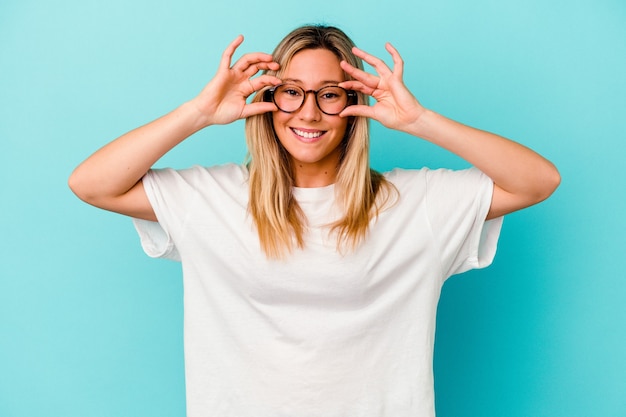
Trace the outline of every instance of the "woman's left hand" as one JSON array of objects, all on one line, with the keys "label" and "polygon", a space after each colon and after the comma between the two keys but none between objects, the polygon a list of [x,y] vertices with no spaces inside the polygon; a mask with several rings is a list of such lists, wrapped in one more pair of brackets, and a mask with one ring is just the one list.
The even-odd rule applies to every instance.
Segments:
[{"label": "woman's left hand", "polygon": [[353,53],[372,66],[378,74],[378,77],[353,67],[345,62],[341,62],[342,69],[355,79],[338,84],[343,88],[355,90],[374,97],[376,102],[373,106],[361,105],[348,106],[339,116],[364,116],[378,121],[387,127],[403,131],[428,141],[461,157],[490,177],[494,183],[492,200],[487,219],[498,217],[537,203],[548,197],[560,183],[560,175],[552,163],[533,151],[517,143],[492,133],[466,126],[424,108],[405,86],[402,79],[403,63],[399,54],[390,44],[386,44],[386,48],[393,58],[394,67],[392,71],[382,60],[353,47]]},{"label": "woman's left hand", "polygon": [[352,50],[354,54],[372,66],[378,72],[378,77],[356,68],[344,61],[340,62],[342,69],[355,79],[338,84],[343,88],[360,92],[373,97],[377,102],[371,106],[365,105],[355,105],[349,106],[339,115],[344,116],[362,116],[371,118],[392,129],[406,131],[413,125],[418,122],[420,117],[426,110],[406,87],[403,81],[403,61],[399,53],[391,44],[387,43],[385,47],[392,57],[394,65],[393,71],[382,60],[355,47]]}]

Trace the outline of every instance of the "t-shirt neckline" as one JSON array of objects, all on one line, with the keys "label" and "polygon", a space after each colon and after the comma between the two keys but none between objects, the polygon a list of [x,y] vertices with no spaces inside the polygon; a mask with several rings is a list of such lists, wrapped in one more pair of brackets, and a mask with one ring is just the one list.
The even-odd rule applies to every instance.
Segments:
[{"label": "t-shirt neckline", "polygon": [[334,198],[335,184],[331,184],[326,186],[320,187],[305,188],[301,187],[293,187],[293,194],[296,199],[300,202],[312,202],[328,200]]}]

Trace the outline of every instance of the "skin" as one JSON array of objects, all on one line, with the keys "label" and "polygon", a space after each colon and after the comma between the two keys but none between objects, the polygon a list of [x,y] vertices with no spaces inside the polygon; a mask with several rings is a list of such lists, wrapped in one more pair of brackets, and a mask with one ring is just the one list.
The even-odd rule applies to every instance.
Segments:
[{"label": "skin", "polygon": [[399,130],[420,138],[427,140],[456,154],[478,168],[494,181],[494,190],[488,219],[498,217],[532,205],[542,201],[551,195],[560,183],[560,174],[553,164],[535,152],[515,142],[492,133],[466,126],[445,117],[423,107],[405,86],[403,80],[403,70],[404,64],[399,53],[391,44],[387,43],[386,48],[393,60],[394,68],[390,69],[382,60],[354,47],[353,53],[371,65],[377,72],[376,76],[357,69],[343,61],[340,66],[357,80],[341,83],[342,87],[359,91],[373,97],[376,101],[373,106],[349,106],[341,115],[365,116],[376,120],[388,128]]},{"label": "skin", "polygon": [[[333,183],[337,165],[337,138],[342,137],[348,116],[363,116],[376,120],[385,126],[427,140],[456,154],[481,170],[494,181],[494,192],[488,218],[501,216],[542,201],[550,195],[560,183],[559,173],[549,161],[526,147],[497,135],[460,124],[423,107],[403,83],[403,62],[398,52],[389,43],[385,47],[393,59],[393,68],[389,68],[382,60],[357,48],[352,51],[373,67],[377,74],[370,74],[328,57],[328,50],[300,51],[284,76],[296,78],[306,90],[319,88],[324,81],[344,80],[343,71],[355,79],[338,83],[342,87],[362,92],[376,99],[372,106],[360,105],[350,106],[337,116],[324,115],[316,108],[313,97],[307,97],[304,107],[288,116],[280,113],[272,102],[245,103],[248,96],[267,86],[279,85],[283,80],[267,75],[253,77],[264,69],[278,70],[279,66],[268,53],[247,53],[231,66],[232,56],[244,39],[240,35],[225,50],[216,74],[198,96],[163,117],[125,134],[97,151],[76,168],[69,180],[69,186],[79,198],[95,206],[137,218],[156,221],[156,217],[144,191],[141,179],[154,163],[171,149],[199,130],[214,124],[226,124],[251,115],[272,112],[278,136],[296,163],[296,184],[302,186],[320,186]],[[325,131],[321,139],[307,143],[294,135],[293,127],[303,130]]]},{"label": "skin", "polygon": [[[314,94],[308,94],[303,105],[298,111],[291,113],[278,111],[273,113],[273,122],[275,131],[281,143],[290,155],[294,163],[296,187],[320,187],[334,183],[340,158],[340,144],[346,132],[348,119],[344,117],[327,115],[320,111],[316,104]],[[331,85],[336,85],[345,80],[345,75],[340,66],[340,59],[330,51],[322,49],[308,49],[295,54],[283,75],[283,81],[300,86],[306,91],[314,90]]]},{"label": "skin", "polygon": [[231,60],[236,49],[243,41],[243,36],[238,36],[224,51],[216,74],[198,96],[169,113],[116,139],[97,151],[77,167],[69,178],[69,186],[76,195],[86,202],[97,207],[141,219],[156,221],[156,217],[144,190],[141,179],[156,161],[181,142],[201,129],[217,124],[226,124],[253,115],[277,110],[273,103],[246,103],[247,97],[264,87],[281,84],[281,80],[267,75],[251,78],[264,69],[278,70],[279,66],[267,53],[253,53],[244,55],[231,67]]}]

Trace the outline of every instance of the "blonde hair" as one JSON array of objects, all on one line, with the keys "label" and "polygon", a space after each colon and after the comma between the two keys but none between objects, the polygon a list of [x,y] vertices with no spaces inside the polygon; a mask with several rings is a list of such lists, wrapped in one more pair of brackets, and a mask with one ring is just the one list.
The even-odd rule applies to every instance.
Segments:
[{"label": "blonde hair", "polygon": [[[279,141],[273,128],[271,112],[246,118],[246,138],[248,149],[247,165],[249,172],[249,210],[257,229],[261,247],[269,258],[281,258],[295,248],[304,248],[304,236],[306,232],[306,218],[293,195],[294,173],[290,156]],[[389,201],[396,189],[380,174],[369,167],[369,121],[363,117],[351,117],[341,147],[341,158],[336,177],[335,192],[338,205],[343,210],[343,216],[329,226],[329,233],[337,232],[337,249],[341,251],[347,249],[354,250],[366,237],[370,222]],[[279,70],[266,72],[279,78],[297,52],[307,49],[327,49],[355,67],[363,69],[362,61],[352,53],[353,41],[342,31],[334,26],[301,26],[290,33],[281,41],[272,54],[275,61],[281,65]],[[367,104],[367,97],[357,91],[357,104]],[[263,90],[253,97],[253,101],[263,101]]]}]

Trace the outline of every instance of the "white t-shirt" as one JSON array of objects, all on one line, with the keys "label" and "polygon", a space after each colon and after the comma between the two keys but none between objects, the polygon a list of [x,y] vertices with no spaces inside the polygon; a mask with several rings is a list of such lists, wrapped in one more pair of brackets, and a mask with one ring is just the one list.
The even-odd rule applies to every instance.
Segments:
[{"label": "white t-shirt", "polygon": [[492,197],[493,182],[478,170],[394,170],[384,175],[399,189],[399,201],[372,222],[368,239],[354,252],[341,255],[336,250],[336,240],[324,226],[334,219],[334,186],[294,189],[294,193],[309,221],[305,250],[296,250],[285,260],[268,260],[262,252],[251,217],[247,212],[248,192],[246,167],[232,164],[212,168],[196,167],[180,171],[168,169],[150,171],[142,181],[159,222],[134,221],[147,255],[182,260],[184,283],[184,321],[187,404],[188,417],[434,417],[433,354],[437,305],[443,281],[451,275],[490,264],[494,256],[502,219],[484,222]]}]

